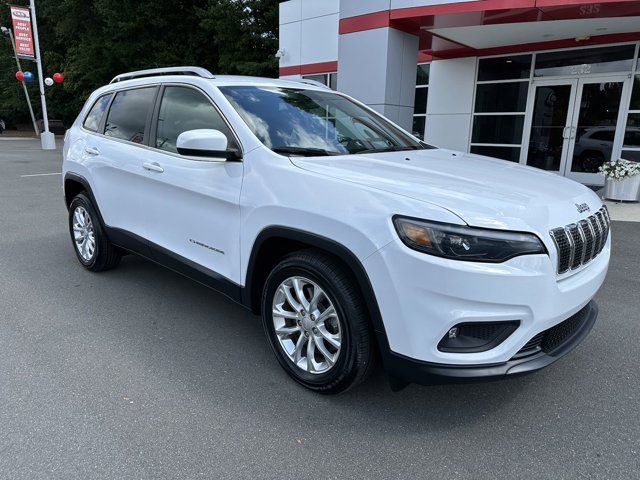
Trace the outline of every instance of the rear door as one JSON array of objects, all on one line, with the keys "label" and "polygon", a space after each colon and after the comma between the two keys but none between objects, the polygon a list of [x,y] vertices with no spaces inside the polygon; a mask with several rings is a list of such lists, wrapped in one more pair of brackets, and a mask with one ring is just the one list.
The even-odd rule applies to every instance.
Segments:
[{"label": "rear door", "polygon": [[132,88],[116,92],[112,98],[102,128],[103,136],[92,136],[92,143],[87,143],[86,154],[92,156],[92,185],[104,220],[107,226],[120,229],[144,237],[148,236],[146,217],[147,196],[144,190],[146,183],[146,171],[143,166],[149,153],[147,146],[154,104],[158,89],[158,85]]},{"label": "rear door", "polygon": [[177,153],[176,144],[177,137],[183,132],[196,129],[217,129],[227,136],[229,148],[240,148],[238,140],[216,106],[206,93],[194,86],[179,84],[162,86],[158,99],[150,140],[151,148],[146,158],[143,189],[145,193],[144,206],[148,241],[162,248],[155,250],[167,255],[189,260],[235,283],[240,281],[239,264],[240,209],[239,205],[243,174],[243,163],[238,161],[225,161],[221,159],[206,159],[182,156]]}]

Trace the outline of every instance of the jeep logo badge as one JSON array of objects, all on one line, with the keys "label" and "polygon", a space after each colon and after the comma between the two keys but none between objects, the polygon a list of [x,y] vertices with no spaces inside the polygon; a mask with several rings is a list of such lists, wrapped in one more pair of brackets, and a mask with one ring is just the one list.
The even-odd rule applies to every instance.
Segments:
[{"label": "jeep logo badge", "polygon": [[581,204],[575,204],[576,207],[578,212],[581,213],[587,212],[590,211],[590,208],[587,203],[583,203]]}]

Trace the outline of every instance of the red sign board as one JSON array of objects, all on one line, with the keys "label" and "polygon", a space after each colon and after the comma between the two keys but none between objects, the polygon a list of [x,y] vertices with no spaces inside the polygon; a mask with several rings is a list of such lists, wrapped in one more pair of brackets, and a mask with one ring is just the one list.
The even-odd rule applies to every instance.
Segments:
[{"label": "red sign board", "polygon": [[19,56],[28,57],[32,59],[35,57],[34,50],[34,45],[31,26],[30,9],[23,7],[12,6],[10,7],[16,47],[16,52]]}]

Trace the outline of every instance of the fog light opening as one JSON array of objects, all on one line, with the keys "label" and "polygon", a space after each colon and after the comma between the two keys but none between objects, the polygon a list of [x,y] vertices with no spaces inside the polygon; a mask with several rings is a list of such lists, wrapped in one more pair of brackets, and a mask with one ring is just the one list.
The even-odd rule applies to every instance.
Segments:
[{"label": "fog light opening", "polygon": [[496,347],[509,337],[520,325],[520,321],[502,321],[500,322],[480,322],[460,323],[449,329],[441,340],[438,345],[438,350],[445,352],[468,353],[474,353],[486,351]]}]

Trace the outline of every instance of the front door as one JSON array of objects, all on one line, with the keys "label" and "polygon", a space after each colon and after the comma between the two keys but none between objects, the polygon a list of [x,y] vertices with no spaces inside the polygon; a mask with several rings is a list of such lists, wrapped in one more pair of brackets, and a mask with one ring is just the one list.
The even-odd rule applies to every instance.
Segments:
[{"label": "front door", "polygon": [[626,76],[612,76],[591,78],[556,80],[536,80],[530,92],[529,108],[530,112],[527,117],[526,130],[528,136],[525,143],[527,147],[523,153],[525,164],[559,173],[582,183],[593,185],[603,185],[603,179],[597,172],[602,163],[610,160],[619,149],[622,140],[624,116],[620,106],[630,84]]},{"label": "front door", "polygon": [[146,182],[144,192],[147,200],[144,205],[146,214],[144,220],[149,233],[147,239],[155,245],[205,268],[213,273],[236,283],[240,282],[239,242],[240,230],[240,197],[243,175],[243,163],[218,159],[201,159],[179,155],[176,146],[178,136],[184,131],[200,129],[217,129],[228,137],[230,148],[239,148],[236,139],[209,97],[199,89],[186,85],[165,85],[159,94],[159,104],[151,130],[150,148],[145,154]]}]

